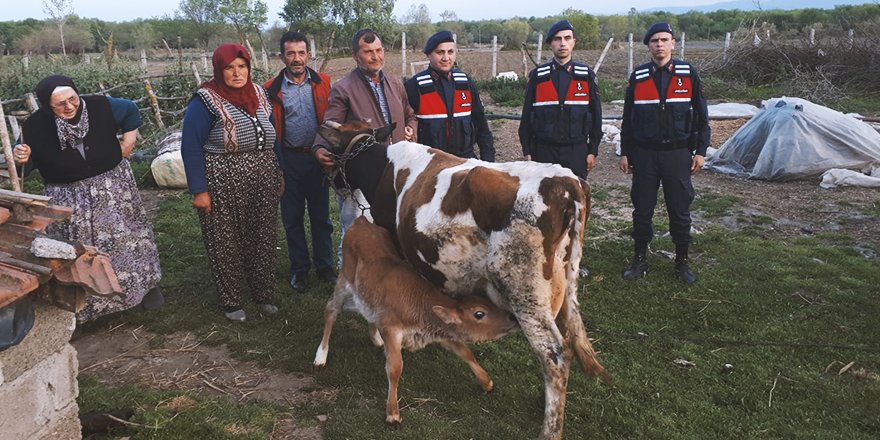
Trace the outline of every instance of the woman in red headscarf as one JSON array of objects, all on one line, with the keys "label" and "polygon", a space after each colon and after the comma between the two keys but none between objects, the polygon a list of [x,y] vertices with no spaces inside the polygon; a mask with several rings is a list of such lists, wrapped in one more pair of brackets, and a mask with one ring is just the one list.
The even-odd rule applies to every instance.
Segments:
[{"label": "woman in red headscarf", "polygon": [[212,60],[214,71],[213,78],[202,85],[189,103],[183,126],[181,147],[189,191],[194,196],[193,205],[198,211],[202,233],[221,305],[226,317],[234,321],[245,321],[246,315],[242,308],[240,290],[245,279],[250,286],[253,299],[263,314],[271,315],[278,311],[271,301],[274,291],[277,236],[277,214],[282,186],[281,157],[272,120],[272,105],[265,90],[252,82],[250,56],[243,46],[236,44],[223,44],[214,51]]}]

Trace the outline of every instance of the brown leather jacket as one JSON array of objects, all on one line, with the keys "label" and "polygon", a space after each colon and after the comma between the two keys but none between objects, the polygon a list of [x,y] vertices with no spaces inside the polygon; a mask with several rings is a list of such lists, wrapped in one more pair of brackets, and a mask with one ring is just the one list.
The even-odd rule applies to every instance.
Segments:
[{"label": "brown leather jacket", "polygon": [[[356,120],[370,119],[373,128],[378,128],[384,126],[385,122],[378,103],[366,78],[357,68],[348,74],[331,87],[324,119],[340,123]],[[385,72],[383,85],[392,123],[398,123],[388,143],[392,143],[404,140],[404,127],[409,125],[413,130],[413,141],[416,141],[417,121],[414,112],[409,103],[403,83],[398,77]],[[314,146],[323,145],[326,141],[317,135]]]}]

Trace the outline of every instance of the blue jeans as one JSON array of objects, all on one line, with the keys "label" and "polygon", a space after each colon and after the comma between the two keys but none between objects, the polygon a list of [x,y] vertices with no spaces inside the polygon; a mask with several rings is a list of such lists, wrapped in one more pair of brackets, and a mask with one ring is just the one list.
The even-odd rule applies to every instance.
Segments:
[{"label": "blue jeans", "polygon": [[309,271],[311,267],[304,223],[304,217],[307,206],[311,232],[312,256],[316,270],[333,267],[332,244],[333,227],[329,214],[329,185],[318,162],[311,156],[297,153],[286,149],[282,149],[286,169],[284,173],[285,189],[281,199],[281,211],[291,265],[290,270],[291,274]]}]

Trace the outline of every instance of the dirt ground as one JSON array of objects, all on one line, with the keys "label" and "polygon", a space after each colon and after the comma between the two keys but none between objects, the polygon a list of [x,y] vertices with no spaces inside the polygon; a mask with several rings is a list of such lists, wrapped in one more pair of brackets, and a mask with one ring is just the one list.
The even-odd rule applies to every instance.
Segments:
[{"label": "dirt ground", "polygon": [[[310,400],[333,399],[338,390],[319,388],[312,376],[262,369],[251,362],[241,362],[231,357],[225,347],[205,347],[192,334],[180,333],[164,336],[165,341],[160,348],[151,348],[150,341],[157,336],[140,329],[121,327],[88,335],[73,343],[78,352],[81,371],[97,375],[102,383],[111,385],[136,384],[162,390],[186,389],[200,395],[228,395],[232,400],[261,399],[271,400],[290,406],[291,414],[279,416],[271,440],[294,439],[316,440],[322,438],[320,423],[297,426],[293,421],[297,405]],[[734,207],[730,216],[706,219],[698,212],[694,212],[694,229],[698,232],[713,222],[734,231],[743,227],[738,216],[771,217],[774,221],[766,227],[764,235],[775,238],[789,238],[815,233],[833,233],[846,234],[867,245],[863,250],[868,256],[880,238],[880,222],[876,219],[880,208],[880,190],[864,188],[821,189],[816,180],[779,183],[748,180],[706,170],[694,176],[695,188],[740,197],[742,204]],[[590,183],[614,187],[611,197],[594,205],[593,216],[614,215],[627,220],[631,213],[627,193],[632,178],[617,170],[618,158],[610,144],[602,144],[597,165],[589,177]],[[517,133],[518,121],[500,120],[490,122],[494,134],[498,161],[521,160],[521,153]],[[712,146],[717,148],[744,123],[744,119],[731,121],[712,121]],[[625,51],[616,48],[601,67],[606,75],[625,77],[626,63]],[[491,53],[462,53],[459,57],[464,70],[473,72],[467,65],[491,63]],[[505,52],[498,70],[523,71],[520,52]],[[336,80],[344,75],[355,65],[349,58],[331,61],[329,72]],[[142,191],[153,216],[158,202],[168,191]],[[397,75],[401,71],[400,53],[386,56],[386,68]],[[487,108],[495,113],[518,114],[520,109],[498,107],[487,101]],[[583,60],[593,65],[600,51],[583,51]],[[604,115],[620,115],[620,106],[606,105]],[[423,61],[421,54],[410,55],[409,61]]]}]

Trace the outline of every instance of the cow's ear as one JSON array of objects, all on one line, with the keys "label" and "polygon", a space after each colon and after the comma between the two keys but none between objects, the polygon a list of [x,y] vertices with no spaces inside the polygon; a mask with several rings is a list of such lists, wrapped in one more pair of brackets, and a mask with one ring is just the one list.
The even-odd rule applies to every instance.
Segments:
[{"label": "cow's ear", "polygon": [[376,130],[375,138],[380,142],[386,140],[391,134],[396,127],[397,123],[395,122],[388,125],[384,126]]},{"label": "cow's ear", "polygon": [[441,318],[446,324],[455,325],[460,325],[461,321],[458,316],[455,309],[451,309],[438,305],[432,307],[435,314]]},{"label": "cow's ear", "polygon": [[342,139],[341,134],[338,129],[336,129],[322,125],[318,127],[318,133],[327,143],[331,150],[335,149],[342,145]]}]

